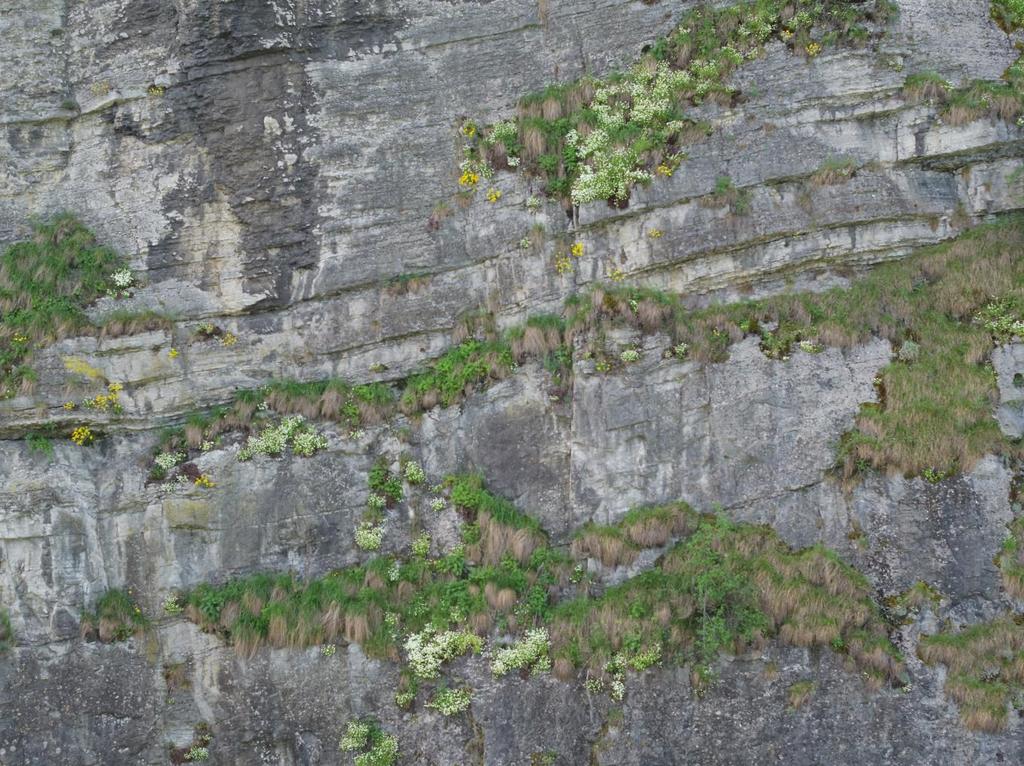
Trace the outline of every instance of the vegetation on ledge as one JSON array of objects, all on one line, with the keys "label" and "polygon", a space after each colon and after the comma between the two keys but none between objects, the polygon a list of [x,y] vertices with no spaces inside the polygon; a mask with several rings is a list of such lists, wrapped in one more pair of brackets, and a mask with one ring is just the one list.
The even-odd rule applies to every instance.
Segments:
[{"label": "vegetation on ledge", "polygon": [[487,319],[472,314],[458,327],[457,345],[404,382],[399,395],[382,383],[354,386],[343,381],[281,382],[237,394],[235,404],[191,417],[183,429],[169,432],[160,451],[187,457],[224,432],[247,432],[278,414],[333,420],[353,429],[389,418],[399,410],[413,416],[436,405],[453,406],[471,392],[508,377],[525,359],[539,359],[551,373],[557,395],[569,390],[574,340],[583,336],[582,352],[602,372],[640,359],[635,349],[620,353],[606,348],[606,335],[613,326],[630,326],[642,333],[667,333],[671,339],[664,356],[707,363],[727,361],[731,344],[755,336],[767,357],[786,361],[794,352],[818,353],[826,347],[849,348],[877,337],[890,341],[897,356],[881,370],[875,383],[879,402],[865,405],[839,448],[839,466],[846,480],[870,468],[937,479],[970,469],[986,453],[1017,455],[1021,448],[1003,436],[991,414],[998,393],[989,359],[994,346],[1024,335],[1024,261],[1016,256],[1024,244],[1024,215],[1011,215],[972,230],[953,241],[880,266],[846,286],[821,293],[795,293],[692,310],[677,295],[626,285],[600,285],[568,298],[564,316],[540,315],[500,334]]},{"label": "vegetation on ledge", "polygon": [[968,627],[958,632],[944,631],[936,635],[922,637],[917,652],[928,665],[942,664],[948,667],[945,693],[959,705],[962,722],[970,729],[991,732],[1002,731],[1006,726],[1010,704],[1020,708],[1024,684],[1024,617],[1016,615],[997,618],[989,622]]},{"label": "vegetation on ledge", "polygon": [[568,326],[593,338],[587,352],[601,360],[606,354],[602,340],[609,325],[626,323],[644,332],[668,332],[676,356],[706,362],[725,361],[731,344],[751,335],[760,338],[762,351],[771,358],[786,359],[797,349],[813,353],[826,346],[851,347],[877,337],[889,340],[897,354],[893,362],[881,370],[876,382],[879,402],[862,407],[854,430],[842,440],[839,459],[845,478],[869,468],[940,477],[970,469],[985,453],[1017,454],[1020,449],[1002,434],[991,413],[998,394],[989,357],[994,346],[1024,334],[1024,260],[1018,256],[1024,244],[1024,216],[1014,215],[967,232],[955,241],[920,251],[902,260],[882,265],[848,286],[821,293],[796,293],[696,310],[687,310],[679,297],[643,288],[604,286],[568,300]]},{"label": "vegetation on ledge", "polygon": [[538,522],[486,490],[479,476],[452,476],[445,481],[451,505],[463,518],[463,543],[437,559],[418,554],[404,560],[385,556],[305,582],[290,574],[258,574],[217,585],[201,585],[184,596],[185,615],[205,630],[220,634],[248,657],[262,645],[296,648],[342,641],[360,644],[369,655],[408,663],[399,697],[402,707],[413,703],[421,683],[437,681],[443,664],[468,652],[480,652],[485,638],[517,633],[522,640],[494,653],[494,673],[553,671],[565,680],[584,674],[589,688],[621,696],[626,671],[665,661],[692,663],[698,685],[710,680],[712,663],[719,651],[738,652],[774,638],[792,646],[822,646],[845,656],[873,685],[897,682],[903,668],[866,579],[821,547],[794,552],[769,529],[696,514],[684,504],[635,510],[619,527],[640,545],[652,545],[682,538],[654,568],[602,592],[587,582],[582,569],[550,545]]},{"label": "vegetation on ledge", "polygon": [[707,5],[688,11],[669,35],[655,42],[636,65],[624,73],[615,73],[602,80],[587,77],[570,84],[553,86],[520,100],[515,117],[481,130],[471,121],[461,128],[466,141],[459,184],[469,193],[497,169],[521,169],[544,180],[546,193],[579,204],[603,199],[620,206],[626,204],[632,185],[649,182],[655,174],[670,176],[685,156],[685,145],[705,135],[708,128],[685,117],[684,108],[707,101],[729,104],[739,95],[727,82],[730,74],[746,61],[758,58],[769,41],[780,40],[796,54],[811,59],[838,42],[864,45],[872,35],[868,25],[885,23],[894,13],[895,4],[884,0],[855,4],[838,0],[746,0],[724,8]]}]

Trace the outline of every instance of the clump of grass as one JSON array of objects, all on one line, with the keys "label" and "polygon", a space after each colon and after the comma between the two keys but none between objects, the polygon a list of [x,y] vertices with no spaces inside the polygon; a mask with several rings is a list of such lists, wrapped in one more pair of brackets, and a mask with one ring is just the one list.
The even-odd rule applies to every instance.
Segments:
[{"label": "clump of grass", "polygon": [[1024,600],[1024,517],[1019,517],[1009,524],[1009,534],[1003,543],[1002,548],[996,559],[996,564],[1000,571],[1004,588],[1013,599]]},{"label": "clump of grass", "polygon": [[787,693],[788,702],[790,710],[796,710],[802,707],[811,697],[817,685],[812,681],[800,681],[794,683],[788,688]]},{"label": "clump of grass", "polygon": [[425,371],[410,377],[406,384],[400,403],[402,410],[411,413],[428,410],[438,404],[447,407],[467,396],[473,389],[489,380],[503,380],[513,371],[514,363],[510,346],[503,341],[480,341],[471,338],[451,349],[436,361]]},{"label": "clump of grass", "polygon": [[906,79],[902,91],[902,95],[905,100],[914,104],[926,102],[945,103],[953,89],[951,84],[947,80],[937,73],[932,71],[926,71],[909,75]]},{"label": "clump of grass", "polygon": [[94,235],[72,216],[64,214],[47,223],[37,223],[31,240],[12,245],[0,257],[0,399],[31,391],[35,379],[27,363],[33,349],[78,332],[91,326],[84,309],[110,289],[109,275],[122,266],[122,260],[110,249],[97,244]]},{"label": "clump of grass", "polygon": [[9,614],[6,608],[0,607],[0,654],[6,653],[14,646],[14,635],[10,620]]},{"label": "clump of grass", "polygon": [[849,180],[856,172],[856,162],[851,158],[838,158],[834,157],[826,160],[811,176],[812,183],[818,186],[835,185]]},{"label": "clump of grass", "polygon": [[505,558],[510,557],[521,564],[528,562],[537,549],[547,545],[547,536],[534,518],[522,513],[506,500],[487,491],[480,475],[451,475],[444,481],[450,489],[452,504],[479,528],[479,540],[467,546],[466,555],[469,561],[495,565]]},{"label": "clump of grass", "polygon": [[991,0],[991,16],[1003,30],[1009,33],[1024,27],[1024,0]]},{"label": "clump of grass", "polygon": [[105,643],[125,640],[142,632],[148,627],[149,621],[135,603],[128,592],[120,589],[111,589],[101,596],[92,612],[87,612],[82,615],[80,630],[82,637],[92,640],[97,639]]},{"label": "clump of grass", "polygon": [[630,564],[636,559],[639,549],[627,539],[617,527],[588,524],[576,532],[571,547],[571,552],[574,558],[593,558],[599,560],[604,566],[613,567]]},{"label": "clump of grass", "polygon": [[693,530],[697,524],[697,516],[685,502],[659,506],[633,508],[616,525],[604,526],[588,523],[575,533],[570,552],[576,558],[590,557],[598,560],[605,566],[614,567],[633,563],[640,549],[664,546],[671,539]]},{"label": "clump of grass", "polygon": [[1017,616],[1006,616],[954,632],[947,631],[935,635],[922,637],[918,649],[919,657],[928,664],[942,664],[947,666],[948,672],[945,688],[946,694],[959,705],[961,718],[965,726],[973,730],[995,732],[1003,730],[1006,725],[1010,700],[1024,691],[1024,630]]},{"label": "clump of grass", "polygon": [[173,328],[173,321],[167,316],[159,312],[148,310],[138,311],[118,310],[104,316],[99,322],[97,328],[98,334],[105,337],[119,337],[160,330],[169,330]]}]

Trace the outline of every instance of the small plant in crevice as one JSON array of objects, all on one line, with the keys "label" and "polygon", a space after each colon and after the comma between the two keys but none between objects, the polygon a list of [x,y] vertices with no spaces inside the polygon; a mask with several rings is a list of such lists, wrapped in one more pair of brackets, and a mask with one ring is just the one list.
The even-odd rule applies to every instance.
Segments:
[{"label": "small plant in crevice", "polygon": [[352,753],[354,766],[392,766],[397,762],[399,755],[399,745],[397,737],[385,732],[375,719],[362,719],[348,722],[345,735],[340,739],[339,748],[342,752]]},{"label": "small plant in crevice", "polygon": [[809,701],[815,690],[816,686],[815,682],[807,680],[796,682],[789,686],[787,693],[788,705],[790,710],[798,710]]},{"label": "small plant in crevice", "polygon": [[1000,551],[996,557],[995,562],[1000,572],[1004,589],[1011,598],[1018,600],[1024,600],[1024,517],[1017,517],[1008,526],[1009,534],[1004,540]]},{"label": "small plant in crevice", "polygon": [[832,157],[821,164],[811,177],[811,182],[818,186],[825,186],[843,183],[853,177],[856,171],[856,163],[852,158]]},{"label": "small plant in crevice", "polygon": [[199,723],[194,728],[193,738],[191,742],[183,747],[177,748],[171,747],[169,755],[171,764],[197,763],[209,760],[210,755],[209,746],[213,739],[211,729],[207,723]]},{"label": "small plant in crevice", "polygon": [[110,589],[98,599],[93,610],[83,613],[80,625],[80,631],[83,638],[107,643],[126,640],[143,632],[149,625],[149,621],[135,603],[129,591],[118,589]]}]

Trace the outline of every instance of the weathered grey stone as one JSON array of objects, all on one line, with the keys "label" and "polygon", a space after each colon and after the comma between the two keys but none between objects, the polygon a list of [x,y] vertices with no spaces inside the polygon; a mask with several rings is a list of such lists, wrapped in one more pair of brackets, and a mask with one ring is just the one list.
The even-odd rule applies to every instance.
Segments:
[{"label": "weathered grey stone", "polygon": [[1018,439],[1024,435],[1024,344],[1017,343],[999,347],[994,350],[992,356],[992,363],[997,375],[1000,402],[996,412],[996,417],[1004,433],[1011,438]]},{"label": "weathered grey stone", "polygon": [[[577,76],[623,68],[697,2],[498,0],[226,0],[0,0],[0,247],[27,236],[29,219],[69,209],[124,255],[144,284],[127,300],[104,299],[90,310],[97,321],[119,309],[163,311],[173,328],[121,338],[72,337],[34,354],[36,393],[0,403],[0,605],[10,612],[17,647],[0,660],[0,764],[165,764],[169,746],[187,746],[198,722],[212,725],[211,763],[335,764],[347,719],[372,714],[401,739],[402,764],[533,764],[550,752],[560,764],[984,764],[1022,762],[1018,715],[1005,735],[969,734],[942,693],[943,668],[925,668],[913,657],[920,633],[990,617],[1007,606],[993,560],[1010,522],[1014,465],[990,456],[965,475],[937,483],[880,474],[846,489],[831,477],[836,445],[892,354],[887,342],[769,361],[751,339],[733,346],[728,363],[706,365],[662,359],[667,337],[644,338],[642,361],[605,375],[577,360],[571,391],[555,393],[549,376],[533,363],[458,406],[351,435],[326,426],[330,448],[310,459],[259,457],[241,464],[232,438],[197,461],[218,486],[162,489],[144,482],[158,427],[274,379],[398,380],[445,350],[461,313],[485,306],[503,327],[561,307],[568,296],[619,268],[635,283],[683,292],[689,304],[846,284],[850,276],[1020,206],[1021,128],[987,118],[952,126],[934,104],[908,105],[898,94],[907,74],[933,69],[957,84],[1002,77],[1021,40],[991,23],[987,0],[904,0],[887,36],[862,49],[832,48],[806,61],[773,44],[732,78],[743,94],[734,107],[701,106],[690,113],[713,126],[672,177],[634,190],[627,209],[585,204],[574,221],[553,201],[530,213],[523,202],[542,191],[534,180],[502,172],[489,182],[503,198],[456,204],[459,123],[507,118],[521,95]],[[421,707],[404,714],[393,703],[398,668],[342,646],[333,658],[316,650],[262,650],[249,660],[160,607],[171,591],[258,571],[291,571],[310,578],[369,558],[352,539],[367,499],[366,473],[379,455],[395,462],[403,452],[425,465],[429,481],[387,512],[383,554],[401,553],[425,529],[437,554],[459,540],[457,513],[431,511],[429,486],[449,472],[481,471],[491,487],[540,520],[559,545],[584,521],[614,522],[632,505],[682,499],[740,520],[770,524],[792,545],[828,544],[865,572],[880,595],[892,595],[923,579],[943,593],[943,607],[893,636],[909,661],[910,691],[870,691],[831,654],[778,649],[719,663],[719,683],[695,700],[686,668],[662,667],[629,677],[623,706],[547,677],[493,679],[483,659],[456,663],[453,677],[475,690],[470,713],[450,719]],[[79,615],[110,587],[129,587],[157,624],[151,633],[119,646],[83,643]],[[1021,345],[996,349],[1000,426],[1014,439],[1024,431]],[[90,423],[111,435],[87,451],[60,439],[51,462],[20,441],[28,427]],[[102,394],[108,382],[123,383],[121,418],[63,409],[63,402]],[[853,159],[857,171],[844,183],[816,185],[813,172],[836,156]],[[748,197],[745,211],[714,205],[708,196],[726,174]],[[571,240],[585,245],[571,275],[556,274],[552,258]],[[192,337],[202,319],[238,336],[233,347]],[[806,679],[818,684],[807,706],[786,710],[788,686]],[[168,688],[164,667],[185,662],[187,688]],[[541,246],[523,250],[519,240],[539,223],[547,232]],[[437,228],[425,225],[441,201],[451,209]],[[607,583],[629,572],[594,570]]]}]

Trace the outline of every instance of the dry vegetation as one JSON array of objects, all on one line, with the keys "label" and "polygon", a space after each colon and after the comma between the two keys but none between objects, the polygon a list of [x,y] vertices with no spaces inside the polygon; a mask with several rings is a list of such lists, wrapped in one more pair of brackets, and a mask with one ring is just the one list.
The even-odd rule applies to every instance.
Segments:
[{"label": "dry vegetation", "polygon": [[1010,702],[1024,691],[1024,631],[1019,616],[1007,616],[982,624],[966,628],[957,633],[947,632],[922,638],[917,652],[926,664],[944,664],[948,670],[945,691],[959,706],[962,720],[969,729],[996,733],[1006,727]]}]

